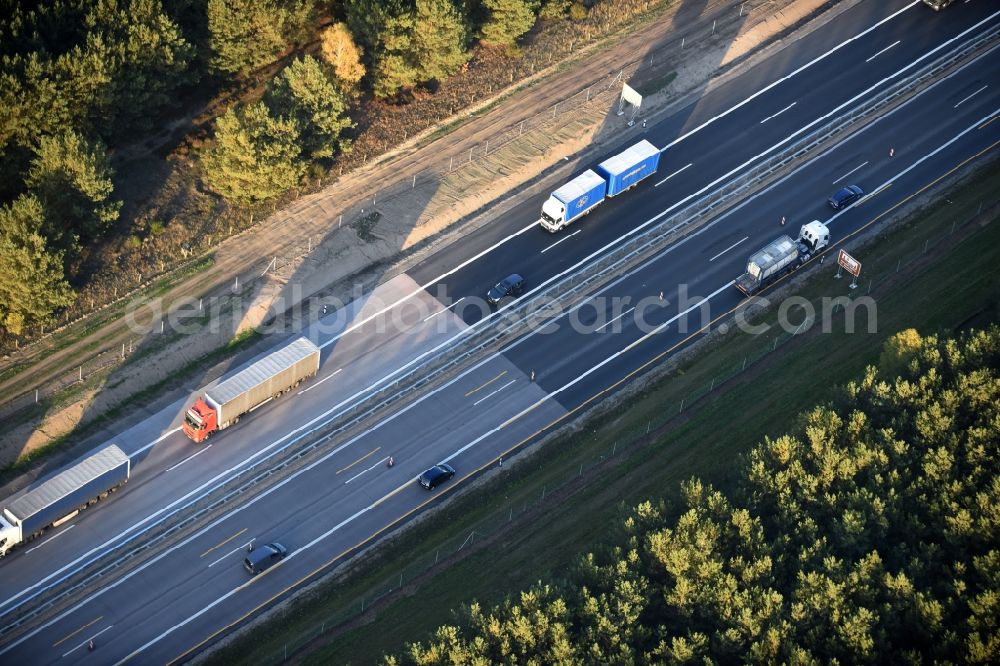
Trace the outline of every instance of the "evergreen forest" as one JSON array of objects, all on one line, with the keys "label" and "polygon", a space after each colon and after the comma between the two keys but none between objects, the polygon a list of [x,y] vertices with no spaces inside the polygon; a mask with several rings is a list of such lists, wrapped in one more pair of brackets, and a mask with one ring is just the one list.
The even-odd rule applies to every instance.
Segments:
[{"label": "evergreen forest", "polygon": [[889,339],[879,363],[847,386],[834,401],[801,415],[785,436],[765,439],[746,457],[735,489],[726,494],[693,478],[684,484],[678,506],[646,501],[627,513],[606,548],[584,555],[563,578],[540,581],[496,608],[469,605],[449,624],[401,655],[385,657],[386,664],[519,664],[758,663],[998,663],[1000,651],[1000,326],[955,340],[905,330]]}]

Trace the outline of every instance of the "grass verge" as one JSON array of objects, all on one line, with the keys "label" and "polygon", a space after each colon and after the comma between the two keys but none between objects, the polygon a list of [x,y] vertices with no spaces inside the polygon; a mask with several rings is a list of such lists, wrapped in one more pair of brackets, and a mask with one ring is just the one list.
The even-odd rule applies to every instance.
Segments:
[{"label": "grass verge", "polygon": [[[868,332],[869,311],[858,309],[853,334],[845,332],[843,311],[830,333],[811,330],[802,336],[728,334],[621,404],[588,421],[579,432],[563,436],[531,453],[531,464],[514,465],[426,517],[420,530],[408,530],[372,552],[350,576],[322,584],[312,595],[210,657],[213,664],[280,662],[287,654],[304,663],[368,664],[423,638],[438,625],[455,621],[454,608],[476,600],[487,607],[539,580],[553,578],[616,531],[625,510],[646,499],[673,499],[680,481],[695,475],[723,489],[731,487],[740,457],[764,437],[785,433],[800,413],[829,399],[839,387],[876,361],[886,339],[899,330],[915,326],[923,335],[1000,322],[1000,281],[995,270],[1000,239],[995,193],[1000,191],[1000,170],[985,168],[981,174],[867,244],[858,254],[866,267],[856,297],[869,290],[877,305],[876,331]],[[813,270],[797,293],[817,303],[820,298],[848,294],[847,280],[832,281],[833,265]],[[769,312],[760,321],[774,325],[777,314]]]}]

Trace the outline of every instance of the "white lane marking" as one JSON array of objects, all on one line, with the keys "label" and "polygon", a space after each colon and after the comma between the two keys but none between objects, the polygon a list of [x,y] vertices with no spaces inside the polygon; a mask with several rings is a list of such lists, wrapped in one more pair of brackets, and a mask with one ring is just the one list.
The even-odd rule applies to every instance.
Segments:
[{"label": "white lane marking", "polygon": [[565,236],[559,240],[543,249],[539,252],[542,254],[555,247],[561,243],[565,241],[579,233],[580,233],[581,229],[578,229],[572,233]]},{"label": "white lane marking", "polygon": [[692,166],[693,163],[690,163],[685,166],[672,173],[663,179],[653,185],[657,187],[668,180],[679,174],[688,168]]},{"label": "white lane marking", "polygon": [[238,552],[245,550],[252,544],[255,538],[249,541],[241,546],[234,549],[219,557],[219,558],[208,565],[207,568],[210,568],[215,565],[227,558],[231,555]]},{"label": "white lane marking", "polygon": [[835,180],[832,184],[835,185],[857,171],[867,165],[870,161],[865,161],[865,162],[851,170]]},{"label": "white lane marking", "polygon": [[718,258],[727,252],[733,249],[750,238],[748,235],[720,252],[708,260],[711,262]]},{"label": "white lane marking", "polygon": [[489,399],[489,398],[515,383],[517,380],[512,380],[488,394],[479,400],[473,403],[473,406],[477,406],[481,403]]},{"label": "white lane marking", "polygon": [[64,658],[68,656],[77,650],[83,647],[95,639],[102,634],[111,629],[115,625],[110,625],[99,632],[88,638],[61,656]]},{"label": "white lane marking", "polygon": [[792,102],[792,103],[772,115],[765,118],[758,123],[762,124],[780,115],[789,110],[797,104],[797,102]]},{"label": "white lane marking", "polygon": [[848,39],[798,68],[792,72],[778,79],[729,109],[720,114],[713,117],[679,137],[662,148],[660,152],[663,152],[703,129],[713,122],[726,116],[783,82],[788,80],[829,56],[852,42],[861,38],[910,9],[921,4],[921,0],[915,0],[913,2],[874,24],[865,30]]},{"label": "white lane marking", "polygon": [[[347,403],[357,397],[364,392],[359,392],[299,427],[294,429],[288,433],[239,463],[222,472],[185,495],[136,523],[98,547],[92,549],[72,562],[49,575],[37,583],[29,586],[20,592],[0,604],[0,608],[8,605],[22,596],[36,589],[53,578],[76,565],[85,558],[92,555],[101,549],[112,544],[119,539],[126,536],[136,530],[205,489],[217,481],[234,472],[241,467],[271,451],[269,457],[276,455],[308,434],[307,429],[328,416]],[[712,187],[716,185],[722,180],[728,177],[757,158],[755,157],[748,162],[725,175],[698,191],[651,218],[641,225],[637,227],[621,237],[619,241],[639,232],[646,227],[654,223],[668,213],[695,197],[699,196]],[[893,77],[898,75],[903,71],[925,59],[948,44],[962,37],[966,34],[976,29],[996,16],[999,12],[995,13],[942,44],[918,59],[900,71],[893,75]],[[582,260],[562,273],[555,276],[538,287],[540,288],[552,281],[561,278],[566,272],[570,272],[576,269],[580,263],[584,263],[590,260],[597,254],[605,250],[618,242],[617,240]],[[383,424],[388,423],[397,417],[407,412],[425,399],[430,397],[437,393],[437,390],[410,404],[409,408],[396,413],[384,421]],[[13,647],[21,643],[37,633],[42,629],[41,628],[24,636],[19,640],[1,649],[0,654],[5,653]],[[461,374],[455,381],[478,369],[495,358],[495,356],[485,359],[466,372]],[[329,454],[332,455],[342,450],[367,433],[367,431],[346,442]],[[858,96],[830,112],[827,116],[837,112],[845,105],[853,102],[859,97],[868,93],[871,89]],[[148,531],[173,514],[171,513],[161,518],[158,522],[151,525],[142,531]],[[416,359],[405,365],[401,370],[418,361],[429,353],[433,353],[436,350],[431,351],[421,355]],[[302,433],[290,441],[288,441],[284,447],[275,451],[272,450],[298,433]],[[791,139],[791,136],[783,141],[764,152],[762,156]],[[519,344],[533,336],[529,335],[515,342],[513,346]],[[325,460],[325,456],[315,463],[306,468],[307,470],[320,463]],[[518,235],[532,228],[532,224],[513,235]],[[489,251],[489,249],[469,260],[470,262]],[[450,344],[456,338],[453,338],[441,344]],[[978,122],[983,122],[991,117],[988,116]],[[468,263],[466,262],[454,270],[457,270]],[[919,4],[915,2],[907,7],[911,7]],[[89,601],[89,599],[81,602],[81,606]],[[382,379],[390,377],[398,372],[397,371]],[[39,593],[35,593],[28,599],[33,598]],[[172,433],[168,433],[159,439],[162,439]],[[796,133],[800,133],[807,128],[804,128]],[[332,340],[324,344],[332,344]],[[275,489],[284,484],[274,486]],[[26,600],[17,605],[19,606],[28,600]],[[901,10],[892,16],[903,12]],[[101,593],[98,594],[91,598],[96,598]],[[128,579],[126,577],[120,580],[123,581]],[[820,122],[821,118],[813,123]],[[835,215],[831,220],[839,216]],[[952,77],[949,75],[945,80]],[[692,131],[685,136],[691,135]],[[177,429],[170,432],[176,432]],[[257,497],[262,497],[265,495],[261,495]],[[249,506],[249,503],[243,506]],[[441,390],[446,387],[441,387]],[[44,626],[49,626],[50,623]]]},{"label": "white lane marking", "polygon": [[227,553],[219,557],[219,558],[208,565],[207,568],[210,568],[229,557],[231,555],[243,549],[244,548],[235,548]]},{"label": "white lane marking", "polygon": [[897,39],[897,41],[874,54],[865,61],[866,63],[870,62],[880,55],[884,53],[900,43],[902,41]]},{"label": "white lane marking", "polygon": [[952,107],[956,108],[963,103],[967,101],[979,93],[985,90],[989,85],[984,85],[979,89],[961,100]]},{"label": "white lane marking", "polygon": [[181,426],[166,432],[156,439],[131,454],[130,458],[133,458],[144,452],[168,437],[182,430]]},{"label": "white lane marking", "polygon": [[345,481],[345,485],[358,478],[364,474],[384,464],[389,460],[389,456],[387,456],[373,464],[372,466],[359,472]]},{"label": "white lane marking", "polygon": [[599,332],[606,328],[613,323],[626,316],[630,313],[635,310],[635,306],[627,310],[620,315],[610,320],[600,327],[594,330],[595,332]]},{"label": "white lane marking", "polygon": [[297,395],[300,395],[311,390],[326,381],[330,379],[339,373],[343,370],[343,368],[339,368],[327,376],[320,380],[312,384],[308,387],[297,392]]},{"label": "white lane marking", "polygon": [[210,448],[211,448],[212,444],[208,444],[195,453],[189,456],[181,461],[170,467],[166,469],[167,472],[171,471],[179,467],[187,462],[192,459],[200,455],[205,452]]},{"label": "white lane marking", "polygon": [[75,523],[41,543],[25,551],[26,554],[31,552],[45,545],[59,537],[67,532],[74,527],[75,527]]},{"label": "white lane marking", "polygon": [[423,323],[445,312],[450,310],[466,299],[467,298],[463,296],[456,301],[450,305],[430,315],[423,319]]}]

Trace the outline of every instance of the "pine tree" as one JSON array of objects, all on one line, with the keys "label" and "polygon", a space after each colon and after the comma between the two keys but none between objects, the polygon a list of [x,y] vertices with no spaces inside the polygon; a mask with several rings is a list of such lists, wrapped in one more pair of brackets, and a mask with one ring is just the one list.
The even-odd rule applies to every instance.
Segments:
[{"label": "pine tree", "polygon": [[466,51],[468,45],[469,37],[464,6],[460,10],[452,0],[416,0],[413,26],[411,59],[416,65],[420,82],[443,79],[454,73],[469,60],[469,55]]},{"label": "pine tree", "polygon": [[922,341],[918,332],[911,328],[899,332],[890,337],[885,343],[879,362],[879,367],[886,375],[891,376],[898,374],[904,369],[913,355],[921,346]]},{"label": "pine tree", "polygon": [[56,309],[67,306],[73,302],[74,294],[64,277],[61,252],[49,250],[42,232],[44,225],[44,214],[41,202],[33,195],[23,195],[7,206],[0,206],[0,259],[4,267],[0,272],[0,326],[10,334],[20,335],[30,326],[44,323]]},{"label": "pine tree", "polygon": [[273,61],[286,47],[285,29],[289,18],[287,9],[278,5],[272,0],[208,0],[207,10],[210,46],[214,54],[211,61],[212,68],[219,72],[229,74],[244,74]]},{"label": "pine tree", "polygon": [[122,203],[113,199],[112,171],[105,147],[99,141],[88,141],[74,132],[66,132],[56,136],[44,136],[39,139],[25,182],[29,189],[37,195],[45,210],[44,234],[55,247],[72,251],[76,249],[78,242],[88,242],[104,234],[117,219]]},{"label": "pine tree", "polygon": [[341,94],[326,75],[321,64],[310,56],[306,55],[294,61],[275,78],[267,98],[267,104],[273,115],[292,120],[297,124],[300,146],[303,152],[312,159],[328,158],[348,143],[340,138],[342,130],[354,126],[349,117],[345,116],[346,105]]},{"label": "pine tree", "polygon": [[480,30],[480,35],[483,42],[498,45],[511,46],[523,35],[529,31],[535,23],[538,4],[537,0],[482,0],[483,7],[487,10],[488,16]]},{"label": "pine tree", "polygon": [[12,48],[3,58],[0,91],[4,108],[11,110],[10,123],[4,123],[0,144],[12,136],[18,145],[30,145],[38,134],[56,134],[69,129],[115,141],[133,131],[147,129],[158,115],[176,103],[177,90],[198,78],[189,66],[195,53],[178,26],[165,12],[160,0],[107,0],[97,3],[81,1],[48,5],[48,10],[24,14],[19,22],[9,24]]},{"label": "pine tree", "polygon": [[348,4],[349,24],[358,26],[357,33],[376,40],[372,52],[374,62],[374,91],[376,96],[385,97],[397,94],[400,90],[433,80],[442,80],[456,71],[470,58],[466,50],[469,38],[464,7],[460,11],[451,0],[417,0],[411,9],[394,2],[368,17],[360,16],[355,4]]},{"label": "pine tree", "polygon": [[232,109],[216,120],[215,145],[202,157],[205,177],[211,187],[227,199],[243,203],[258,202],[272,198],[299,184],[306,170],[307,162],[302,159],[298,124],[291,119],[273,117],[263,101],[238,110]]},{"label": "pine tree", "polygon": [[414,23],[412,12],[406,13],[388,18],[383,26],[379,37],[380,46],[377,52],[374,76],[374,92],[376,96],[387,97],[397,94],[401,89],[411,87],[419,81],[419,71],[412,54]]},{"label": "pine tree", "polygon": [[132,0],[119,3],[111,1],[96,4],[86,19],[87,24],[93,26],[87,37],[85,51],[104,65],[108,74],[106,89],[101,96],[103,103],[91,108],[92,124],[104,136],[120,134],[123,130],[148,129],[152,124],[152,119],[177,103],[176,91],[184,85],[194,84],[198,75],[189,68],[195,49],[185,39],[178,25],[166,15],[160,0]]},{"label": "pine tree", "polygon": [[564,19],[568,14],[572,0],[542,0],[539,12],[539,18],[546,20],[557,20]]}]

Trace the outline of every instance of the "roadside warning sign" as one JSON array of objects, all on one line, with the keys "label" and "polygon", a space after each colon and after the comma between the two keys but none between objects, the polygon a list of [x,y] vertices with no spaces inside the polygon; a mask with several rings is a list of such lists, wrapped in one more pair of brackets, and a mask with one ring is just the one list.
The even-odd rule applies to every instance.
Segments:
[{"label": "roadside warning sign", "polygon": [[861,263],[845,251],[846,250],[840,249],[838,256],[838,264],[842,267],[849,273],[856,277],[860,276],[861,267]]}]

